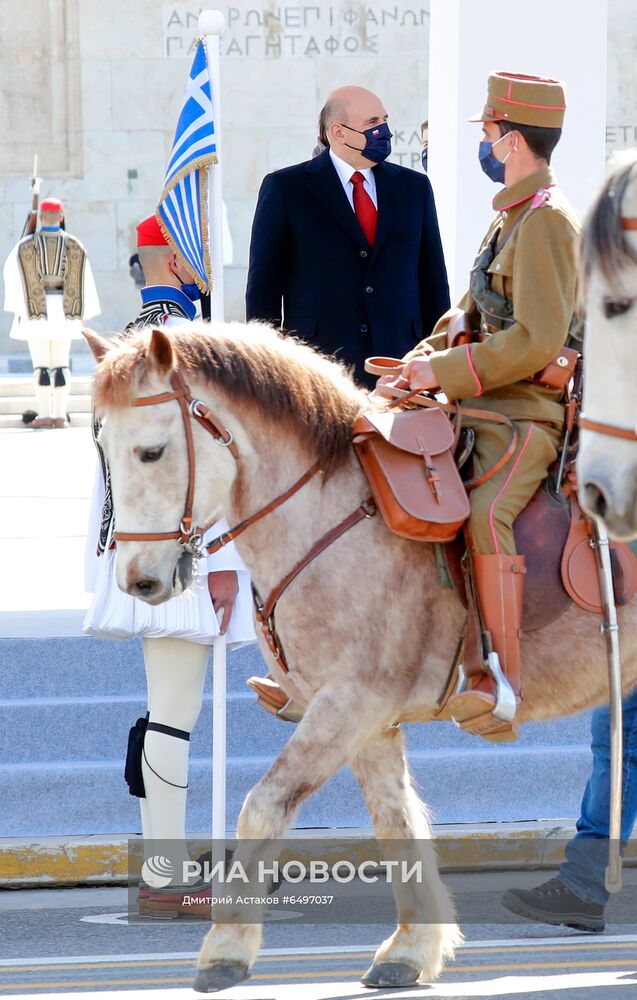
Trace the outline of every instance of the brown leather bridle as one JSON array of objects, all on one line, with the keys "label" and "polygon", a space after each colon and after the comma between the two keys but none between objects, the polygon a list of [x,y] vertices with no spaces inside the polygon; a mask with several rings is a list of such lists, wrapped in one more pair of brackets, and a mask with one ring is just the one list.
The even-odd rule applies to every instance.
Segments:
[{"label": "brown leather bridle", "polygon": [[578,422],[581,429],[602,435],[637,442],[637,430],[632,430],[615,425],[594,421],[589,419],[583,415],[580,415]]},{"label": "brown leather bridle", "polygon": [[[114,532],[115,541],[159,541],[177,539],[187,552],[196,557],[202,557],[204,553],[213,554],[243,533],[246,529],[266,516],[284,503],[320,472],[320,463],[316,462],[289,488],[256,512],[219,536],[203,548],[203,529],[193,527],[192,513],[195,485],[195,456],[191,420],[195,419],[222,446],[227,447],[236,460],[240,457],[232,434],[202,401],[194,398],[189,387],[178,372],[173,372],[169,381],[173,390],[132,400],[132,406],[151,406],[174,400],[178,402],[183,419],[188,460],[188,483],[183,515],[177,530],[169,532]],[[308,552],[270,592],[262,602],[253,584],[252,589],[256,618],[268,647],[283,671],[288,672],[289,668],[276,630],[274,612],[279,599],[298,574],[340,536],[363,519],[373,517],[377,509],[372,498],[368,498],[348,516],[318,539]]]},{"label": "brown leather bridle", "polygon": [[[637,428],[633,430],[602,422],[591,420],[582,414],[579,418],[578,422],[581,429],[593,432],[605,436],[626,440],[633,442],[637,441]],[[637,231],[637,217],[622,217],[620,221],[622,229],[628,231]]]},{"label": "brown leather bridle", "polygon": [[178,402],[182,415],[186,441],[188,464],[188,482],[183,515],[177,530],[166,532],[114,532],[114,539],[119,542],[136,541],[159,541],[177,539],[186,551],[194,555],[201,555],[202,531],[193,526],[192,513],[195,485],[195,458],[191,419],[195,420],[214,437],[218,444],[228,448],[234,458],[238,459],[238,451],[231,433],[214,415],[202,401],[194,398],[189,387],[178,372],[173,372],[169,381],[173,390],[149,396],[139,397],[133,400],[131,405],[136,407],[156,405],[174,400]]}]

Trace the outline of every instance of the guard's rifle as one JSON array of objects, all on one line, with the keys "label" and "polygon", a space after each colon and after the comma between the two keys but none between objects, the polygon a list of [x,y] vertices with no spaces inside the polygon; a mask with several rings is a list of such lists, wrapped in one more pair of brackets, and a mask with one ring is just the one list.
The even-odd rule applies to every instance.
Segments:
[{"label": "guard's rifle", "polygon": [[36,232],[37,221],[37,217],[39,205],[41,178],[37,176],[38,155],[34,154],[33,169],[31,178],[32,200],[31,208],[27,215],[21,235],[21,239]]}]

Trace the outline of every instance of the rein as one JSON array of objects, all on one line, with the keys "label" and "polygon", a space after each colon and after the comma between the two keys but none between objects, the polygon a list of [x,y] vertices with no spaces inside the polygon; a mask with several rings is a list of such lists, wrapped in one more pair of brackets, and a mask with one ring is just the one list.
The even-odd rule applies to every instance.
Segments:
[{"label": "rein", "polygon": [[606,436],[618,438],[634,442],[637,441],[637,430],[633,430],[605,423],[594,421],[589,419],[582,414],[578,419],[579,428]]},{"label": "rein", "polygon": [[[637,441],[637,429],[633,430],[606,423],[591,420],[582,414],[579,418],[578,422],[581,429],[605,436],[617,438],[634,442]],[[622,217],[620,220],[621,228],[626,231],[637,231],[637,217]]]},{"label": "rein", "polygon": [[[132,400],[132,406],[149,406],[177,400],[181,411],[186,439],[188,463],[188,481],[184,512],[177,530],[166,532],[114,532],[115,541],[157,541],[177,539],[186,551],[196,557],[203,557],[202,529],[193,527],[192,513],[195,485],[195,455],[191,419],[195,420],[238,460],[239,454],[232,434],[202,401],[194,398],[189,387],[178,372],[173,372],[169,381],[173,390]],[[339,537],[360,521],[375,515],[376,507],[372,498],[368,498],[353,512],[317,540],[307,553],[271,591],[263,603],[253,584],[252,590],[256,618],[269,649],[281,668],[286,674],[289,670],[275,626],[274,614],[277,602],[291,583],[313,560]],[[206,545],[205,550],[208,554],[214,554],[239,536],[248,528],[281,506],[320,472],[320,463],[316,462],[289,488],[269,503]]]}]

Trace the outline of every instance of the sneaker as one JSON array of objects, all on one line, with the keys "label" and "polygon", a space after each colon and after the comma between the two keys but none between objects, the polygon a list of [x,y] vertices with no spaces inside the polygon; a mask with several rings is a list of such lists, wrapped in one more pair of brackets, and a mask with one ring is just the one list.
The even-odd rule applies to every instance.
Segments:
[{"label": "sneaker", "polygon": [[562,882],[557,878],[553,878],[532,890],[516,889],[507,890],[502,899],[503,905],[513,913],[531,920],[593,933],[600,933],[605,929],[604,918],[604,909],[602,905],[584,901],[576,895]]}]

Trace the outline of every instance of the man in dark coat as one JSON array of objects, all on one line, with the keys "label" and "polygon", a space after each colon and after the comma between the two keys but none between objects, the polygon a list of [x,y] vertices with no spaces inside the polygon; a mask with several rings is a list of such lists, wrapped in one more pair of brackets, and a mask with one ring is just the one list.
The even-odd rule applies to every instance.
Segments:
[{"label": "man in dark coat", "polygon": [[261,187],[253,225],[246,299],[247,318],[266,321],[300,336],[319,349],[351,365],[359,382],[372,386],[375,380],[364,374],[364,359],[374,354],[401,357],[432,330],[436,321],[449,307],[448,284],[431,184],[425,175],[384,161],[391,151],[391,138],[384,104],[372,93],[360,87],[345,87],[331,93],[321,113],[319,123],[320,138],[330,148],[312,160],[268,174]]}]

